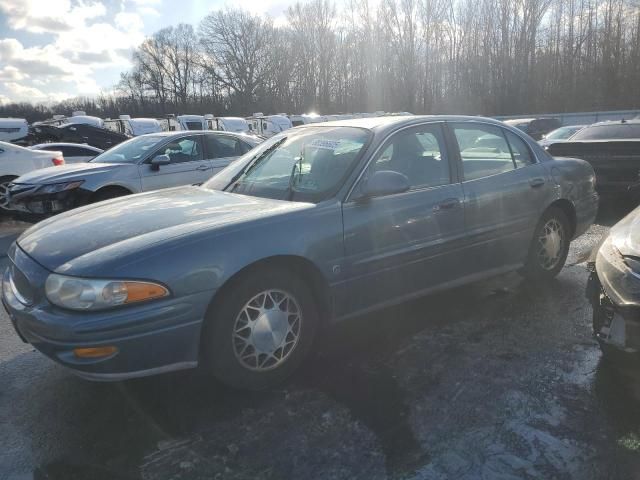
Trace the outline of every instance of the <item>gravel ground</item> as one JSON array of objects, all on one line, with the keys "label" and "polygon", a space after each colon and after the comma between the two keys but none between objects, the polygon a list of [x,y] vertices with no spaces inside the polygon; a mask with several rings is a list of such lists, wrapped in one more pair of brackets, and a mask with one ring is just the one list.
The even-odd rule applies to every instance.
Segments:
[{"label": "gravel ground", "polygon": [[[3,311],[0,315],[0,423],[3,427],[0,454],[0,479],[249,479],[314,478],[331,479],[485,479],[621,479],[640,478],[640,409],[623,382],[601,362],[599,350],[591,335],[591,310],[584,296],[587,274],[583,263],[623,210],[604,210],[597,224],[573,244],[567,265],[556,280],[544,286],[532,287],[513,274],[398,306],[336,326],[324,334],[313,357],[285,387],[266,392],[250,393],[231,390],[206,379],[197,372],[185,372],[114,384],[81,381],[19,341]],[[8,245],[20,229],[0,231],[0,248]]]}]

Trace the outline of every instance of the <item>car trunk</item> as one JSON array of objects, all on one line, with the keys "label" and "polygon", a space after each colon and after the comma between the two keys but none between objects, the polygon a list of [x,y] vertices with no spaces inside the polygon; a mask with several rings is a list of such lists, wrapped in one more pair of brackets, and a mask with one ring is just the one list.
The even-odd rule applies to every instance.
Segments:
[{"label": "car trunk", "polygon": [[596,174],[598,189],[625,189],[640,182],[640,140],[613,140],[611,141],[574,142],[565,142],[553,144],[548,147],[548,151],[552,156],[572,157],[582,159],[590,163]]}]

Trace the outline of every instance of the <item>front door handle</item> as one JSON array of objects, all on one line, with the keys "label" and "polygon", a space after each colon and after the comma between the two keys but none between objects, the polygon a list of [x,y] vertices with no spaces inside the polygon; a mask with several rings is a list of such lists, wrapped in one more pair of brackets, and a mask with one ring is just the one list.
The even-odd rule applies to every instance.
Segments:
[{"label": "front door handle", "polygon": [[433,207],[433,211],[437,213],[438,212],[440,212],[453,209],[460,205],[460,199],[456,198],[448,198]]},{"label": "front door handle", "polygon": [[535,178],[529,180],[530,186],[533,188],[537,188],[542,186],[545,184],[545,180],[542,178]]},{"label": "front door handle", "polygon": [[196,170],[200,171],[204,171],[209,170],[212,168],[209,166],[203,165],[196,167]]}]

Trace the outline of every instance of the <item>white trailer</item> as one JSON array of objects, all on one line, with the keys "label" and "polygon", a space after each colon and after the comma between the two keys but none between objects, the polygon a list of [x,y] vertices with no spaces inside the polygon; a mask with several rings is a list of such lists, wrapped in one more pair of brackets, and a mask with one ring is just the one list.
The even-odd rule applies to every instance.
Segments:
[{"label": "white trailer", "polygon": [[215,117],[209,114],[205,116],[208,130],[216,130],[240,133],[248,133],[250,129],[246,119],[239,117]]},{"label": "white trailer", "polygon": [[137,136],[152,133],[162,132],[163,130],[161,123],[159,120],[151,118],[132,118],[128,115],[120,115],[118,119],[106,119],[104,122],[104,128],[123,134],[133,136]]},{"label": "white trailer", "polygon": [[19,140],[27,136],[29,127],[26,119],[16,118],[0,118],[0,141],[11,142]]},{"label": "white trailer", "polygon": [[249,126],[249,131],[254,134],[268,137],[293,127],[290,119],[282,115],[269,115],[265,116],[261,113],[255,113],[253,116],[248,118]]}]

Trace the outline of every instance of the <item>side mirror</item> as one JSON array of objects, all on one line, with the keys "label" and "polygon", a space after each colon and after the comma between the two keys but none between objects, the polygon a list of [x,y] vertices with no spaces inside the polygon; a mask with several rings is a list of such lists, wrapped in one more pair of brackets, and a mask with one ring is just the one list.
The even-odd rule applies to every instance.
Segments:
[{"label": "side mirror", "polygon": [[365,198],[380,197],[405,192],[410,189],[410,184],[408,179],[405,175],[398,172],[388,170],[376,171],[371,177],[369,177],[366,181],[361,189],[362,196]]},{"label": "side mirror", "polygon": [[158,155],[151,160],[151,168],[155,170],[159,170],[160,166],[170,164],[171,160],[169,156],[170,155],[163,154],[159,155]]}]

